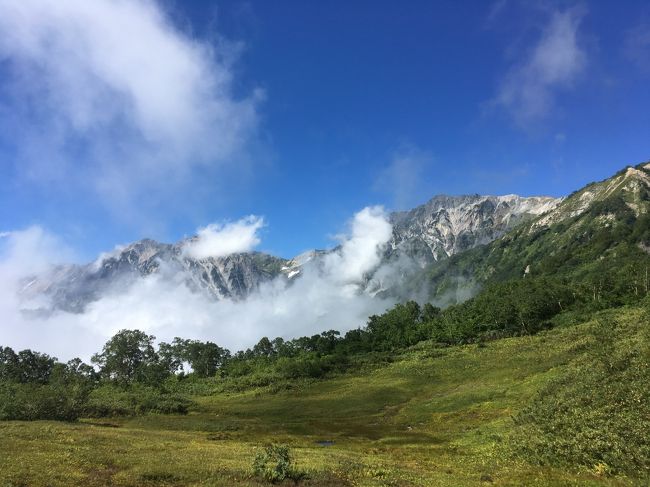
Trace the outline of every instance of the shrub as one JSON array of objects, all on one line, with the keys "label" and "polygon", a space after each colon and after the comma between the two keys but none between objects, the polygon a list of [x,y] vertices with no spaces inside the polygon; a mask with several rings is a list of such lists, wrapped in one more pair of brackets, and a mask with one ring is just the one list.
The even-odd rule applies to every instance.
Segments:
[{"label": "shrub", "polygon": [[294,467],[289,448],[287,445],[275,445],[271,444],[266,447],[255,455],[252,466],[253,474],[258,477],[268,482],[274,483],[283,481],[289,479],[297,481],[304,477],[304,473],[300,472]]},{"label": "shrub", "polygon": [[74,421],[81,415],[87,394],[86,390],[78,386],[55,386],[48,384],[36,384],[4,383],[0,382],[0,420],[51,420]]},{"label": "shrub", "polygon": [[533,401],[514,418],[516,426],[511,439],[516,452],[529,462],[560,467],[583,466],[601,475],[622,473],[643,478],[650,476],[650,439],[647,433],[650,429],[650,399],[648,358],[650,354],[650,335],[647,318],[640,323],[617,324],[614,320],[602,320],[593,326],[591,344],[582,356],[569,365],[562,374],[544,387]]},{"label": "shrub", "polygon": [[154,387],[135,385],[125,388],[112,385],[104,385],[92,391],[84,411],[85,416],[97,417],[125,416],[148,413],[175,414],[186,414],[192,402],[184,396],[164,393]]}]

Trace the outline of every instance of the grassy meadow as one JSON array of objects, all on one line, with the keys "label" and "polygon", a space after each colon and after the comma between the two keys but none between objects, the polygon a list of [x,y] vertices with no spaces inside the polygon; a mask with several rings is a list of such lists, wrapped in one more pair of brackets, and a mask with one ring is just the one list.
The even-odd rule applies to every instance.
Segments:
[{"label": "grassy meadow", "polygon": [[[296,468],[306,474],[300,485],[410,486],[421,485],[644,485],[643,481],[607,471],[596,464],[563,468],[532,460],[521,454],[512,439],[517,430],[514,417],[539,395],[539,391],[590,353],[595,321],[573,326],[563,326],[531,336],[509,338],[470,345],[439,347],[425,341],[395,357],[391,363],[370,366],[325,380],[287,382],[283,388],[262,388],[238,392],[216,392],[192,396],[194,403],[187,415],[151,414],[93,420],[86,419],[73,423],[46,421],[0,421],[0,486],[137,486],[144,485],[199,486],[261,485],[262,481],[252,475],[251,464],[257,450],[270,442],[289,445]],[[630,338],[642,332],[642,309],[630,308],[617,312],[619,327]]]}]

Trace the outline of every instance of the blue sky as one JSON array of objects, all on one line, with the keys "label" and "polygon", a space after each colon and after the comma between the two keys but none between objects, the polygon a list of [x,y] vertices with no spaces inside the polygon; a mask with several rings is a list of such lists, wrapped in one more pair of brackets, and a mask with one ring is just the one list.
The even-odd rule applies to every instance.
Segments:
[{"label": "blue sky", "polygon": [[650,160],[650,5],[645,1],[556,2],[360,1],[195,1],[63,2],[54,9],[26,0],[21,7],[0,0],[0,96],[0,232],[40,224],[73,245],[82,259],[145,236],[172,242],[211,223],[237,220],[251,214],[265,217],[259,249],[288,257],[313,247],[327,247],[353,213],[368,205],[381,204],[390,209],[409,208],[436,194],[481,194],[564,195],[591,181],[607,177],[623,166]]}]

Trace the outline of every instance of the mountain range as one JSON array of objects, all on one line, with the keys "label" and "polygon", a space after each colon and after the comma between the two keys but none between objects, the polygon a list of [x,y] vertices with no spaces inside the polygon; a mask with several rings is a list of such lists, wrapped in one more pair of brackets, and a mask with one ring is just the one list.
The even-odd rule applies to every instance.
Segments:
[{"label": "mountain range", "polygon": [[[299,278],[305,266],[338,249],[309,251],[289,259],[258,252],[236,253],[222,257],[194,258],[183,251],[187,239],[173,244],[145,239],[117,248],[113,252],[100,256],[96,261],[82,265],[60,265],[45,274],[26,279],[21,294],[31,297],[41,294],[49,298],[52,308],[81,313],[87,304],[100,298],[116,285],[123,286],[155,273],[165,278],[176,279],[180,276],[193,291],[205,293],[213,299],[244,299],[264,283],[278,278],[290,281]],[[561,200],[549,197],[491,196],[470,195],[464,196],[450,196],[440,195],[409,211],[396,212],[389,215],[393,235],[383,251],[383,263],[406,257],[415,269],[420,269],[458,253],[492,241],[521,223],[555,208]],[[391,283],[383,282],[382,287],[391,287]],[[367,282],[372,281],[372,275],[367,275]]]},{"label": "mountain range", "polygon": [[[585,233],[601,226],[613,225],[628,213],[636,218],[649,212],[650,164],[645,163],[634,167],[627,167],[609,179],[588,185],[564,198],[472,195],[456,196],[439,195],[411,210],[391,213],[392,236],[384,247],[380,265],[401,262],[397,274],[381,277],[373,271],[364,276],[361,288],[370,294],[383,293],[406,299],[426,289],[426,299],[437,298],[445,302],[457,302],[471,295],[473,289],[489,281],[541,272],[540,265],[585,237]],[[26,280],[21,293],[29,297],[46,296],[52,308],[81,313],[87,304],[98,299],[115,286],[123,286],[155,273],[164,279],[181,280],[193,291],[204,293],[212,299],[244,299],[266,282],[281,278],[288,283],[300,278],[305,266],[316,263],[329,253],[338,252],[339,248],[309,251],[290,259],[257,252],[236,253],[222,257],[192,258],[183,251],[186,240],[171,244],[145,239],[118,248],[88,264],[57,266],[47,273]]]}]

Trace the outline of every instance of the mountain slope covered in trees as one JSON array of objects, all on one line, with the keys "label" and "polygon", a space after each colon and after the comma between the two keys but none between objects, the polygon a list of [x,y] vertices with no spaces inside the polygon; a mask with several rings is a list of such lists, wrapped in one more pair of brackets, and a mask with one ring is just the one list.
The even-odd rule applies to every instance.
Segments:
[{"label": "mountain slope covered in trees", "polygon": [[473,249],[432,266],[425,276],[420,276],[417,285],[425,283],[430,287],[432,296],[453,302],[463,291],[470,293],[485,285],[522,277],[533,278],[547,277],[577,285],[576,295],[586,300],[590,298],[602,307],[622,303],[646,293],[649,285],[648,274],[650,243],[650,164],[644,163],[634,167],[627,167],[609,179],[588,185],[567,197],[552,211],[522,224],[501,238],[485,246]]}]

